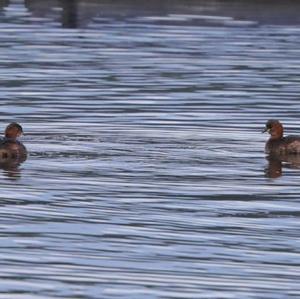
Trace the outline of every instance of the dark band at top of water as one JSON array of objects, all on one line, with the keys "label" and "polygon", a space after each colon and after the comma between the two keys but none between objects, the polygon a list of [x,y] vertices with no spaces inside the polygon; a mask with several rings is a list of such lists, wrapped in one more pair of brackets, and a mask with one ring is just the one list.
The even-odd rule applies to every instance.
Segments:
[{"label": "dark band at top of water", "polygon": [[[28,13],[32,14],[33,17],[50,17],[60,22],[63,27],[71,28],[84,27],[88,25],[90,21],[96,18],[115,18],[120,20],[125,18],[141,16],[161,16],[183,14],[198,16],[203,17],[193,19],[191,22],[196,25],[214,25],[214,19],[205,18],[205,16],[216,16],[251,22],[258,24],[284,25],[289,24],[300,24],[300,17],[298,12],[300,11],[300,2],[295,1],[267,0],[258,1],[244,0],[217,0],[213,1],[205,0],[152,0],[148,1],[128,0],[125,1],[119,0],[47,0],[43,1],[35,0],[0,0],[0,9],[6,9],[12,5],[24,5]],[[181,17],[174,17],[173,21],[179,23]]]}]

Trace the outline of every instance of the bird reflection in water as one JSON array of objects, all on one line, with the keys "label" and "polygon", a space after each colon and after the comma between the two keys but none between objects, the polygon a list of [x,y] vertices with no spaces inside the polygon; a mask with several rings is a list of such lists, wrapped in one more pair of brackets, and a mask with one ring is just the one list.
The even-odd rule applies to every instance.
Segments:
[{"label": "bird reflection in water", "polygon": [[265,176],[269,178],[277,178],[282,176],[283,167],[284,168],[295,169],[299,169],[300,171],[300,155],[285,155],[281,154],[283,155],[270,155],[266,157],[266,158],[268,162],[267,166],[265,169]]},{"label": "bird reflection in water", "polygon": [[5,176],[12,179],[17,179],[21,177],[21,171],[19,167],[22,163],[26,161],[27,157],[27,156],[23,157],[21,158],[23,159],[4,159],[0,158],[0,169],[2,169]]},{"label": "bird reflection in water", "polygon": [[4,170],[4,174],[8,177],[16,179],[20,177],[20,171],[19,167],[27,158],[27,152],[26,148],[17,138],[23,134],[23,129],[19,124],[15,123],[11,123],[6,127],[5,132],[5,137],[0,140],[0,168]]}]

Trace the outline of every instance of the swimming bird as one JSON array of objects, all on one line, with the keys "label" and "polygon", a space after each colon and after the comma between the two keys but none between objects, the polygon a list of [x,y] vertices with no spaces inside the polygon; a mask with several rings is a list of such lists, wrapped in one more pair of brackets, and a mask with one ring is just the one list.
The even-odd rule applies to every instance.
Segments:
[{"label": "swimming bird", "polygon": [[271,135],[265,146],[265,151],[267,154],[274,155],[272,154],[279,155],[296,154],[300,154],[300,136],[295,136],[291,135],[283,137],[284,130],[283,127],[279,120],[271,119],[267,121],[263,132],[267,132]]},{"label": "swimming bird", "polygon": [[0,162],[7,160],[15,159],[20,160],[20,162],[26,161],[27,151],[25,147],[21,142],[16,139],[23,134],[23,128],[18,123],[14,122],[7,126],[5,130],[5,134],[4,138],[0,139]]}]

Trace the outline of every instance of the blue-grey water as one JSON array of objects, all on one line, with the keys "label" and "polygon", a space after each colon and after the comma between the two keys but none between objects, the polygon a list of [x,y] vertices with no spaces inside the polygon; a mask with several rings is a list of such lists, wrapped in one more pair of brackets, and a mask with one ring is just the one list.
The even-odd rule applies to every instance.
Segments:
[{"label": "blue-grey water", "polygon": [[133,1],[16,1],[0,1],[0,130],[13,120],[22,124],[25,134],[22,140],[30,153],[27,161],[18,167],[2,167],[0,178],[0,298],[28,299],[73,298],[95,299],[218,298],[300,298],[300,162],[271,163],[265,159],[264,144],[268,136],[260,133],[267,119],[278,118],[283,122],[288,133],[300,133],[300,35],[299,4],[271,2],[180,1],[150,2],[145,6]]}]

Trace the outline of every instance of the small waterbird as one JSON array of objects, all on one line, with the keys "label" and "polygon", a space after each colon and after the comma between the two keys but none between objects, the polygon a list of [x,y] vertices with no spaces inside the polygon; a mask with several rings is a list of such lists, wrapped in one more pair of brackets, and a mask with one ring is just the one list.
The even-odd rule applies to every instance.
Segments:
[{"label": "small waterbird", "polygon": [[279,121],[274,119],[267,120],[264,131],[262,132],[267,132],[271,135],[265,146],[265,152],[270,155],[279,155],[296,154],[300,154],[300,136],[295,136],[291,135],[287,136],[283,136],[284,131],[283,126]]},{"label": "small waterbird", "polygon": [[23,134],[23,128],[17,123],[13,122],[6,127],[5,131],[5,135],[4,137],[0,139],[0,162],[7,160],[17,159],[21,162],[26,161],[27,151],[25,147],[17,138]]}]

